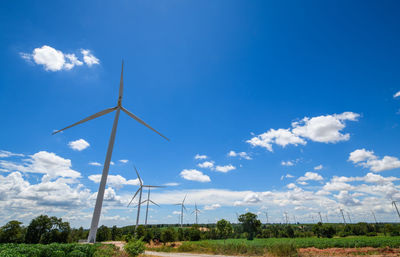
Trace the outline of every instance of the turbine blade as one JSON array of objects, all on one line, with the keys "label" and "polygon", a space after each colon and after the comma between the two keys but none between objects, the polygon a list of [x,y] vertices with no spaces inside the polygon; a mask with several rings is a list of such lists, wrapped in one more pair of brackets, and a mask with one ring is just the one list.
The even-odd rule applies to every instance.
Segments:
[{"label": "turbine blade", "polygon": [[150,199],[151,204],[152,202],[153,204],[158,206],[159,208],[160,206],[158,204],[151,200]]},{"label": "turbine blade", "polygon": [[140,177],[137,169],[135,165],[134,167],[137,175],[138,176],[141,187],[143,187],[143,185],[142,181]]},{"label": "turbine blade", "polygon": [[121,104],[122,99],[123,95],[123,71],[124,61],[122,61],[121,76],[120,80],[119,95],[118,103]]},{"label": "turbine blade", "polygon": [[142,188],[139,188],[134,195],[128,205],[128,208],[132,202],[141,189]]},{"label": "turbine blade", "polygon": [[143,187],[152,188],[165,188],[165,186],[157,186],[147,185],[143,185]]},{"label": "turbine blade", "polygon": [[92,115],[82,120],[64,128],[60,130],[56,131],[52,133],[53,135],[67,129],[85,122],[91,120],[109,113],[117,109],[119,107],[112,107],[114,108],[109,108]]},{"label": "turbine blade", "polygon": [[186,194],[183,200],[182,205],[184,203],[187,196],[187,194]]},{"label": "turbine blade", "polygon": [[185,211],[187,212],[187,210],[185,206],[183,205],[182,205]]},{"label": "turbine blade", "polygon": [[147,124],[142,120],[140,118],[133,114],[123,107],[120,108],[128,115],[143,125],[160,135],[160,136],[164,138],[168,141],[169,141],[169,139],[153,128]]}]

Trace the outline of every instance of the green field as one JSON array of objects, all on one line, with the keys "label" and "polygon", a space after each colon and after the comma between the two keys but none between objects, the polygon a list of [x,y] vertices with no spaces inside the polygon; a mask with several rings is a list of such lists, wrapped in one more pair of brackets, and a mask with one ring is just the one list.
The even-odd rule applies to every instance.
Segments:
[{"label": "green field", "polygon": [[0,257],[96,257],[113,256],[116,248],[112,245],[105,245],[97,244],[93,245],[72,243],[73,244],[65,244],[53,243],[48,245],[38,244],[0,244]]},{"label": "green field", "polygon": [[162,247],[159,249],[153,249],[151,250],[166,251],[190,252],[220,254],[233,254],[262,255],[269,251],[274,251],[279,248],[303,248],[314,247],[322,249],[329,248],[349,248],[372,247],[378,248],[381,247],[400,248],[400,237],[386,237],[382,236],[374,237],[368,237],[360,236],[358,237],[334,238],[281,238],[255,239],[251,241],[244,239],[211,240],[205,240],[194,242],[185,241],[178,248]]}]

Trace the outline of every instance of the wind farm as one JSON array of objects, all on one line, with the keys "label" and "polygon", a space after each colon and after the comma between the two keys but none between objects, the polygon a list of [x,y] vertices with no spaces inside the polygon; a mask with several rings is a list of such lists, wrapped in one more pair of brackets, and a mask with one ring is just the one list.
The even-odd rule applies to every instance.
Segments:
[{"label": "wind farm", "polygon": [[360,255],[380,257],[400,256],[400,97],[399,4],[395,1],[297,2],[229,0],[191,1],[51,1],[1,1],[0,115],[0,256],[33,257],[164,256],[199,257],[220,255],[227,256],[309,257]]}]

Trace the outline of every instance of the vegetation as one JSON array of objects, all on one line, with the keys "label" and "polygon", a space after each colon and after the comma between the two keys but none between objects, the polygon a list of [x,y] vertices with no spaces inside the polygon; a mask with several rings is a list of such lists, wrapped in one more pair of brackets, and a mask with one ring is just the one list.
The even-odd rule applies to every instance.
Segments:
[{"label": "vegetation", "polygon": [[144,253],[145,249],[145,244],[140,239],[138,240],[132,240],[129,242],[124,246],[124,250],[130,255],[128,256],[135,257],[139,255],[139,254]]},{"label": "vegetation", "polygon": [[[24,256],[35,257],[51,257],[66,256],[71,257],[75,256],[84,257],[95,257],[100,255],[95,255],[100,245],[98,244],[94,245],[84,244],[65,244],[53,243],[45,245],[41,244],[0,244],[0,256],[3,257],[9,256],[16,257]],[[105,246],[108,248],[112,248],[114,246]]]}]

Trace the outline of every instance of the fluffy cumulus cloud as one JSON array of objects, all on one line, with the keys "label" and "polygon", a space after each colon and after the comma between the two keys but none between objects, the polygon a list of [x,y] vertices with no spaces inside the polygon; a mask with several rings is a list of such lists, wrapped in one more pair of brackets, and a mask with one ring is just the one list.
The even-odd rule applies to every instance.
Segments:
[{"label": "fluffy cumulus cloud", "polygon": [[70,148],[77,151],[81,151],[89,147],[91,145],[88,142],[83,139],[78,139],[80,140],[70,141],[68,144]]},{"label": "fluffy cumulus cloud", "polygon": [[395,98],[396,98],[400,97],[400,91],[396,92],[393,96]]},{"label": "fluffy cumulus cloud", "polygon": [[23,160],[18,162],[10,161],[0,161],[0,167],[4,170],[9,172],[16,171],[28,173],[34,173],[45,174],[52,178],[60,177],[73,178],[78,178],[82,175],[77,171],[71,169],[71,160],[62,158],[54,153],[52,153],[45,151],[41,151],[34,154]]},{"label": "fluffy cumulus cloud", "polygon": [[[125,185],[130,185],[137,186],[140,184],[139,179],[134,179],[128,180],[120,175],[108,175],[107,180],[107,184],[118,189],[119,188],[123,187]],[[101,174],[97,174],[93,175],[90,175],[88,178],[92,181],[96,183],[100,183],[101,178]]]},{"label": "fluffy cumulus cloud", "polygon": [[126,159],[122,159],[120,160],[118,161],[125,164],[129,162],[130,161]]},{"label": "fluffy cumulus cloud", "polygon": [[305,175],[297,179],[297,181],[307,181],[311,180],[315,181],[319,181],[323,180],[323,178],[320,174],[312,172],[306,172]]},{"label": "fluffy cumulus cloud", "polygon": [[205,205],[204,207],[204,210],[214,210],[219,208],[222,206],[219,204],[213,204],[209,205]]},{"label": "fluffy cumulus cloud", "polygon": [[188,180],[192,181],[205,182],[211,182],[210,177],[195,169],[185,169],[181,171],[180,176],[185,179]]},{"label": "fluffy cumulus cloud", "polygon": [[249,155],[248,153],[244,152],[236,152],[232,150],[227,154],[230,157],[239,157],[241,159],[251,160],[252,159]]},{"label": "fluffy cumulus cloud", "polygon": [[322,170],[323,169],[323,165],[319,165],[315,167],[314,166],[314,170]]},{"label": "fluffy cumulus cloud", "polygon": [[283,147],[290,145],[305,145],[308,140],[315,142],[326,143],[335,143],[349,140],[350,134],[343,134],[342,131],[346,126],[345,121],[357,121],[359,114],[351,112],[345,112],[341,114],[325,115],[310,118],[306,117],[299,121],[292,123],[292,127],[287,129],[271,129],[246,141],[253,146],[257,146],[265,148],[269,151],[273,152],[273,144],[279,145]]},{"label": "fluffy cumulus cloud", "polygon": [[229,165],[221,166],[218,165],[215,167],[215,171],[222,172],[222,173],[226,173],[228,172],[236,169],[236,167],[230,164]]},{"label": "fluffy cumulus cloud", "polygon": [[[20,55],[24,60],[44,66],[44,70],[51,71],[70,70],[76,66],[82,66],[83,64],[74,53],[65,53],[50,46],[44,45],[42,47],[34,49],[31,54],[27,53],[20,53]],[[88,66],[92,66],[94,64],[99,64],[99,60],[88,50],[81,50],[81,54],[83,55],[83,60]]]},{"label": "fluffy cumulus cloud", "polygon": [[212,161],[205,161],[196,165],[201,168],[206,168],[210,169],[213,168],[214,164]]},{"label": "fluffy cumulus cloud", "polygon": [[180,184],[176,182],[169,182],[162,185],[167,186],[168,186],[172,187],[177,186]]},{"label": "fluffy cumulus cloud", "polygon": [[197,160],[203,160],[209,158],[205,155],[196,154],[194,158]]},{"label": "fluffy cumulus cloud", "polygon": [[389,156],[385,156],[381,159],[380,159],[375,155],[373,151],[369,151],[365,149],[357,149],[351,153],[348,160],[352,162],[357,165],[367,168],[374,172],[379,172],[393,169],[400,168],[400,160],[396,157]]}]

